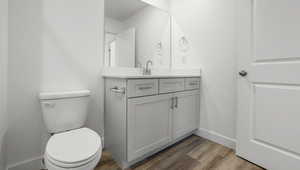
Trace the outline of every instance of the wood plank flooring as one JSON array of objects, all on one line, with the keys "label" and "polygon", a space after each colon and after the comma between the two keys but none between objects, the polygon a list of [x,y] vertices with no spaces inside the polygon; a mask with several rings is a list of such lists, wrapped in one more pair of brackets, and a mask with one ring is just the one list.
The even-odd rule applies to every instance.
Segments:
[{"label": "wood plank flooring", "polygon": [[[263,170],[263,168],[257,166],[251,163],[236,156],[233,150],[203,138],[196,136],[192,136],[158,153],[131,167],[127,170]],[[99,164],[94,170],[119,170],[121,169],[112,159],[108,152],[104,152],[102,156],[101,160]]]}]

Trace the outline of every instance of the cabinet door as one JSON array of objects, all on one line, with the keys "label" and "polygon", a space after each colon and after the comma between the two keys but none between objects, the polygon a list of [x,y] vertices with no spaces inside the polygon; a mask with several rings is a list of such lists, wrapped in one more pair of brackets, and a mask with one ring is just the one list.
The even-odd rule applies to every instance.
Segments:
[{"label": "cabinet door", "polygon": [[200,102],[200,98],[199,91],[197,90],[195,91],[190,91],[182,92],[174,94],[174,99],[175,101],[173,115],[173,138],[176,139],[181,137],[186,134],[195,130],[198,128],[199,121],[200,107],[199,108]]},{"label": "cabinet door", "polygon": [[162,95],[128,99],[128,125],[127,123],[128,131],[128,161],[131,161],[142,156],[163,146],[167,144],[171,141],[171,116],[172,112],[171,105],[171,101],[172,95]]}]

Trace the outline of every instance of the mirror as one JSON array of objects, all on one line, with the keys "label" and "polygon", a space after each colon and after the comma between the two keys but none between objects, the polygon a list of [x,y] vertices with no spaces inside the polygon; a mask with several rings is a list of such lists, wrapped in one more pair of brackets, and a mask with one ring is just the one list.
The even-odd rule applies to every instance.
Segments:
[{"label": "mirror", "polygon": [[171,60],[171,17],[167,11],[151,5],[151,0],[105,0],[105,53],[104,62],[106,67],[144,67],[147,61],[151,59],[154,68],[169,68]]}]

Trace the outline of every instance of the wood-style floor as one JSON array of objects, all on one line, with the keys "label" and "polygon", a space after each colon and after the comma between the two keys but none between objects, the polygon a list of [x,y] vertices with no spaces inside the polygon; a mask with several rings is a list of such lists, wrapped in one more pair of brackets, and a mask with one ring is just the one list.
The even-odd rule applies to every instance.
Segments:
[{"label": "wood-style floor", "polygon": [[[233,150],[203,138],[195,136],[192,136],[170,147],[135,165],[127,170],[263,170],[263,169],[251,163],[236,156]],[[99,164],[94,170],[117,170],[121,169],[112,159],[108,152],[104,152],[101,160]]]}]

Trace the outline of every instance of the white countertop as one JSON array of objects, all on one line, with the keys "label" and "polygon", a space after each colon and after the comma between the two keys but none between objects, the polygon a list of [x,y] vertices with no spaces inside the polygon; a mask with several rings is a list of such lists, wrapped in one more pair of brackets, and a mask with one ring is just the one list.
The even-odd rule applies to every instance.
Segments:
[{"label": "white countertop", "polygon": [[142,74],[142,70],[139,68],[104,68],[103,71],[102,77],[107,78],[112,78],[131,79],[145,79],[150,78],[148,79],[157,78],[173,78],[192,77],[201,77],[201,70],[199,69],[153,69],[151,75],[144,75]]}]

